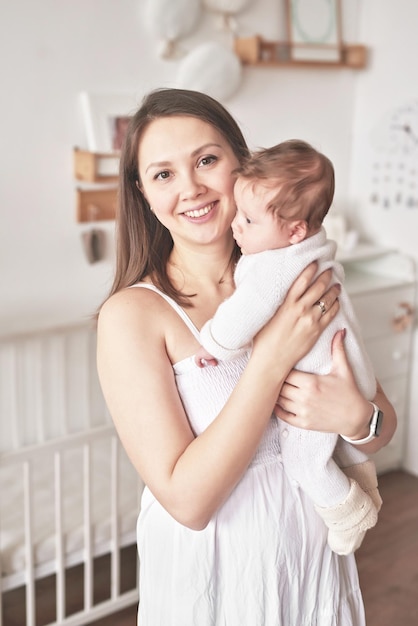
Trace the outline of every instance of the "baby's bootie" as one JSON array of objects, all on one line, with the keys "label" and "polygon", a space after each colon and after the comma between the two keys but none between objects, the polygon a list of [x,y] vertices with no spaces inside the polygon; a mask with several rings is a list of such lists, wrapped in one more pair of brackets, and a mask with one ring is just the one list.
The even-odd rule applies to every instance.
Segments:
[{"label": "baby's bootie", "polygon": [[315,505],[315,509],[325,523],[328,528],[328,543],[331,549],[338,554],[345,555],[352,553],[360,547],[367,530],[371,528],[376,524],[378,516],[376,507],[373,502],[371,497],[362,489],[356,481],[350,478],[350,490],[348,495],[344,502],[332,507],[323,508]]},{"label": "baby's bootie", "polygon": [[378,481],[374,462],[370,460],[365,461],[365,462],[347,467],[341,468],[345,475],[349,478],[353,479],[357,482],[364,492],[370,496],[377,511],[380,511],[382,504],[382,500],[378,488]]}]

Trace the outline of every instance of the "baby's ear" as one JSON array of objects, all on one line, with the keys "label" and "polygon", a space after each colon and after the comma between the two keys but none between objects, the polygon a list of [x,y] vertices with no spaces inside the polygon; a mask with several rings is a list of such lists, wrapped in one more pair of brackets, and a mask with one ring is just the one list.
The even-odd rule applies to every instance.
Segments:
[{"label": "baby's ear", "polygon": [[308,230],[307,222],[303,220],[296,220],[289,223],[289,243],[294,244],[298,243],[302,241],[306,238]]}]

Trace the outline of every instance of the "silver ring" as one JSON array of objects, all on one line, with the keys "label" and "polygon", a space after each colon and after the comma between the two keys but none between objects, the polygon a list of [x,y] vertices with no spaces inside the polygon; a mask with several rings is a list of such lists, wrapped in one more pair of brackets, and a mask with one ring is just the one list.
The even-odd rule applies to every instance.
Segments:
[{"label": "silver ring", "polygon": [[318,301],[314,304],[318,306],[321,310],[321,315],[323,315],[327,312],[326,311],[325,303],[321,300]]}]

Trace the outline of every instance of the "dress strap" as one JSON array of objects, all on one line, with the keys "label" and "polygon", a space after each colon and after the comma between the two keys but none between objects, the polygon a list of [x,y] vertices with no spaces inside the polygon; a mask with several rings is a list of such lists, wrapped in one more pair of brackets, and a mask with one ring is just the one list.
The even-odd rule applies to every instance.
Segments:
[{"label": "dress strap", "polygon": [[198,330],[190,318],[181,306],[170,297],[160,290],[154,285],[148,283],[140,282],[130,286],[132,287],[140,287],[148,289],[158,294],[166,300],[178,314],[192,333],[196,339],[200,342],[200,334]]}]

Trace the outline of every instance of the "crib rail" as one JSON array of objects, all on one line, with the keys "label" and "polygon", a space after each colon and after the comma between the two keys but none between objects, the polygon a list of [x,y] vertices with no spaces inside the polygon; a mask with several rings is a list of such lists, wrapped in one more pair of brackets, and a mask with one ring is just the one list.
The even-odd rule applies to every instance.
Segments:
[{"label": "crib rail", "polygon": [[[26,626],[35,626],[36,605],[35,580],[55,573],[56,587],[56,620],[49,624],[85,624],[96,618],[137,602],[137,587],[121,594],[120,548],[135,542],[134,529],[127,533],[120,532],[121,518],[119,498],[122,477],[120,470],[120,455],[124,454],[112,425],[97,428],[85,433],[78,433],[59,440],[0,455],[0,469],[9,468],[16,480],[22,479],[25,569],[3,576],[1,582],[0,607],[3,593],[20,585],[25,585],[26,607]],[[33,474],[39,460],[50,460],[53,467],[53,499],[55,551],[54,558],[39,564],[35,560],[34,514]],[[80,450],[82,454],[82,481],[79,487],[82,491],[83,509],[82,533],[84,540],[82,549],[69,554],[64,551],[65,539],[63,506],[65,495],[63,468],[65,453],[74,450]],[[92,512],[93,492],[92,454],[94,445],[108,440],[110,453],[108,461],[110,469],[109,491],[108,496],[110,503],[110,536],[100,542],[93,541],[94,523]],[[76,615],[66,616],[65,576],[67,568],[81,562],[84,567],[84,609]],[[109,599],[100,605],[93,605],[93,561],[95,557],[109,553],[111,560],[111,586]],[[141,487],[138,481],[136,493],[134,489],[132,495],[138,504]],[[4,625],[0,616],[0,625]]]},{"label": "crib rail", "polygon": [[[127,590],[121,589],[121,549],[135,543],[135,523],[142,485],[126,457],[105,407],[96,375],[95,358],[95,331],[89,324],[0,339],[0,475],[1,485],[0,520],[0,626],[6,626],[3,599],[6,593],[19,588],[24,588],[26,626],[36,626],[37,605],[36,582],[49,576],[55,577],[55,619],[42,626],[86,624],[138,602],[137,584]],[[68,569],[81,564],[84,594],[81,611],[69,612],[66,600],[66,578]],[[110,555],[110,596],[100,603],[94,602],[94,560],[103,555]],[[11,532],[2,533],[9,522],[9,487],[17,490],[12,502],[17,526],[22,526],[18,556],[4,548]],[[45,515],[51,519],[52,533],[41,540]],[[75,511],[78,524],[68,525]]]},{"label": "crib rail", "polygon": [[111,422],[100,388],[96,370],[96,330],[90,322],[76,325],[0,338],[0,453],[43,442]]}]

